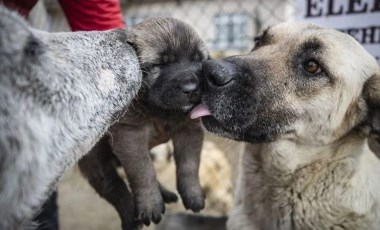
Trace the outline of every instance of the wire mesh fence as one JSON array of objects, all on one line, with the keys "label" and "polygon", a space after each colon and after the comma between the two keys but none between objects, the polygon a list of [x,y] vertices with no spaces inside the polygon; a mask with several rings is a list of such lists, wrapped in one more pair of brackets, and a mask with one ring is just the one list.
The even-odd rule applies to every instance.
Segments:
[{"label": "wire mesh fence", "polygon": [[[157,16],[174,17],[184,21],[194,27],[207,44],[212,54],[218,56],[224,56],[242,53],[249,51],[252,46],[253,38],[264,29],[268,26],[284,21],[292,20],[295,16],[296,6],[295,0],[121,0],[121,4],[125,21],[127,28],[130,28],[146,18],[153,16]],[[41,16],[47,17],[45,25],[40,24],[38,27],[51,31],[69,31],[70,29],[57,1],[58,0],[45,0],[36,7],[36,13],[32,14],[32,18],[41,18]],[[40,13],[44,11],[47,13]]]},{"label": "wire mesh fence", "polygon": [[270,25],[283,21],[289,20],[293,18],[295,13],[295,5],[294,1],[290,0],[285,1],[281,0],[193,0],[172,1],[131,0],[125,4],[124,10],[127,26],[131,27],[145,18],[151,16],[168,16],[180,19],[192,25],[198,32],[208,45],[211,51],[224,53],[230,51],[239,53],[245,52],[251,48],[253,38],[265,28]]},{"label": "wire mesh fence", "polygon": [[[191,25],[206,42],[213,57],[221,57],[249,52],[253,45],[253,38],[267,27],[280,22],[295,19],[296,8],[294,0],[126,0],[120,0],[126,25],[129,29],[146,18],[154,16],[175,17]],[[211,141],[223,147],[219,149],[208,142],[203,149],[208,154],[203,154],[200,176],[202,180],[202,185],[205,189],[207,194],[207,208],[203,213],[218,215],[227,215],[232,205],[232,188],[231,179],[236,177],[237,162],[240,149],[228,142],[214,139]],[[45,0],[39,2],[30,15],[30,22],[37,28],[50,31],[71,31],[69,26],[57,0]],[[173,162],[161,161],[155,161],[159,180],[175,191],[175,171]],[[167,208],[174,211],[183,210],[182,204]],[[62,223],[68,224],[70,219],[63,215]],[[65,200],[68,195],[62,192],[61,199]]]}]

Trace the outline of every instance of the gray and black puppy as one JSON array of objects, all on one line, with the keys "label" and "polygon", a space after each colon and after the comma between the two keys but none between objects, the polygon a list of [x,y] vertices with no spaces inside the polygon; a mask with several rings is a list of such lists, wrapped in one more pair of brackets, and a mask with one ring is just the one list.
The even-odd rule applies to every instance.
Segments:
[{"label": "gray and black puppy", "polygon": [[[109,135],[103,138],[91,152],[81,160],[79,165],[82,171],[96,191],[116,208],[122,220],[123,229],[129,229],[138,228],[138,223],[134,221],[134,217],[148,226],[151,221],[158,223],[165,208],[164,201],[168,202],[176,200],[176,196],[159,185],[150,156],[150,148],[159,143],[172,139],[174,146],[174,156],[177,167],[177,187],[183,201],[185,208],[197,212],[204,208],[204,195],[200,186],[198,173],[199,169],[200,153],[204,134],[198,121],[189,120],[188,112],[201,100],[201,68],[202,62],[208,59],[209,55],[205,44],[190,26],[178,20],[170,18],[151,18],[139,24],[131,30],[128,41],[135,49],[138,55],[145,83],[128,112],[109,131]],[[118,175],[112,162],[112,154],[115,154],[125,170],[132,193],[130,194],[125,184]]]}]

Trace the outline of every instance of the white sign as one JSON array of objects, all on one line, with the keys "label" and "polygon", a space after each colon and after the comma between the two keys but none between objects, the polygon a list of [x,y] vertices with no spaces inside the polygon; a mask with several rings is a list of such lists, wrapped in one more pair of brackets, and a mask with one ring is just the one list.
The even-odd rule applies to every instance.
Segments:
[{"label": "white sign", "polygon": [[378,61],[380,65],[380,0],[297,0],[297,19],[317,24],[324,27],[336,29],[349,34],[362,44]]}]

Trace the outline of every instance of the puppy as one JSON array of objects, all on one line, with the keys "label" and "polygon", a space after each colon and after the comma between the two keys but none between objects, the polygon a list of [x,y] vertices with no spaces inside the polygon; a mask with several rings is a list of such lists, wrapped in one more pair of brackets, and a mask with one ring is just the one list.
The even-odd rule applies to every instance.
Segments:
[{"label": "puppy", "polygon": [[[204,43],[190,26],[178,20],[170,18],[151,18],[135,26],[130,33],[128,41],[135,49],[138,55],[143,74],[143,79],[146,85],[140,90],[138,97],[133,103],[128,112],[109,130],[109,134],[85,157],[81,160],[79,165],[82,171],[96,191],[116,208],[122,220],[123,229],[137,228],[138,224],[132,220],[134,209],[136,218],[148,226],[151,220],[155,223],[159,222],[164,211],[164,200],[171,201],[176,199],[176,195],[165,191],[161,194],[149,150],[159,143],[172,139],[174,146],[174,156],[177,167],[177,187],[185,208],[198,212],[204,207],[204,196],[200,186],[198,175],[200,155],[203,138],[203,132],[198,121],[193,121],[189,118],[188,113],[194,105],[200,102],[201,94],[201,65],[209,56],[208,52]],[[132,197],[123,181],[118,177],[110,157],[112,153],[116,155],[125,170],[133,196],[134,203]]]},{"label": "puppy", "polygon": [[136,55],[132,47],[126,43],[126,32],[122,30],[112,30],[104,32],[48,33],[30,28],[22,18],[0,6],[0,202],[0,230],[26,229],[29,225],[29,221],[52,190],[66,169],[70,167],[82,156],[88,152],[125,110],[141,86],[141,73]]},{"label": "puppy", "polygon": [[379,133],[379,129],[380,89],[380,70],[375,59],[350,36],[334,30],[324,29],[314,25],[298,23],[285,23],[270,28],[257,38],[255,47],[249,54],[227,58],[219,61],[208,61],[202,64],[206,83],[202,103],[193,109],[191,117],[196,118],[203,116],[202,123],[209,131],[237,140],[248,142],[247,148],[241,159],[241,167],[234,209],[228,221],[228,229],[240,230],[267,229],[276,230],[305,229],[380,229],[380,161],[369,148],[367,141],[369,132]]}]

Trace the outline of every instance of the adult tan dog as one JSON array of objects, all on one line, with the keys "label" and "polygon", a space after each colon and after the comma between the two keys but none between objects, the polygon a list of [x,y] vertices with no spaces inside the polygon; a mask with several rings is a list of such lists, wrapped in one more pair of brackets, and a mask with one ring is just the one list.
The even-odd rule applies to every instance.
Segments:
[{"label": "adult tan dog", "polygon": [[380,229],[380,161],[370,150],[367,143],[369,131],[378,132],[376,111],[380,108],[380,71],[375,59],[364,50],[354,39],[347,35],[334,30],[325,29],[310,24],[289,23],[278,25],[270,28],[257,38],[255,47],[248,55],[236,56],[217,61],[208,61],[202,66],[207,81],[202,103],[193,109],[192,118],[203,116],[202,122],[208,130],[233,139],[249,142],[241,160],[241,168],[237,189],[235,206],[228,222],[228,229],[238,230],[307,229]]}]

